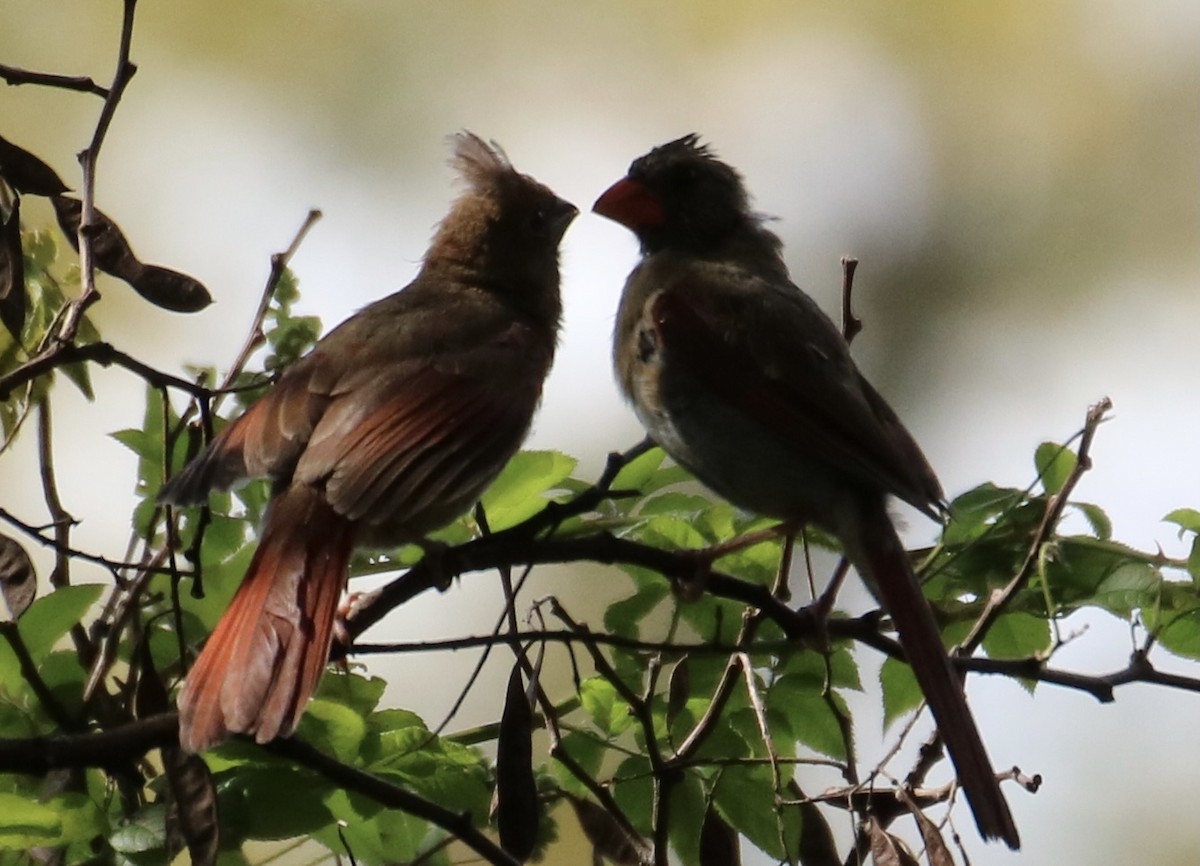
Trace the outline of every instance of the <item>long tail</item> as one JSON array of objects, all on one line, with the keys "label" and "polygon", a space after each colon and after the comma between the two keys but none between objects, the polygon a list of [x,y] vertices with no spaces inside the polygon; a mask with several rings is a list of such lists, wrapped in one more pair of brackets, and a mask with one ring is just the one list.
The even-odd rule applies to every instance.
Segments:
[{"label": "long tail", "polygon": [[934,717],[982,837],[1002,839],[1011,849],[1019,849],[1019,834],[964,695],[962,682],[950,662],[935,621],[882,500],[863,503],[843,535],[851,559],[865,571],[867,579],[874,585],[897,628],[901,644]]},{"label": "long tail", "polygon": [[259,743],[293,731],[327,664],[338,602],[347,580],[349,558],[353,548],[353,525],[331,509],[319,491],[298,483],[275,497],[268,506],[261,540],[244,580],[189,673],[178,700],[181,744],[190,753],[210,748],[232,733],[253,734]]}]

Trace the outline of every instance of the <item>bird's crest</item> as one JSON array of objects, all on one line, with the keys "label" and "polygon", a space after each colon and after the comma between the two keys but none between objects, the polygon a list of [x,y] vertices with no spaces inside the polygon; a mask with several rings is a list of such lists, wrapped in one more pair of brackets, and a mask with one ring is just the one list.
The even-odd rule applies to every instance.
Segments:
[{"label": "bird's crest", "polygon": [[515,174],[515,170],[501,147],[495,142],[486,142],[475,134],[465,130],[449,137],[454,148],[450,164],[473,189],[481,191],[494,187],[501,178]]}]

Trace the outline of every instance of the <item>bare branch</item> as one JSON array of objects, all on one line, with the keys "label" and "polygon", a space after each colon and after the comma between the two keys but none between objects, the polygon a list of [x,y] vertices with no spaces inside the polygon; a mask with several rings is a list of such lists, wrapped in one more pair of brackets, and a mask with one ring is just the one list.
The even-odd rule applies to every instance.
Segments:
[{"label": "bare branch", "polygon": [[92,78],[84,76],[70,76],[32,71],[0,63],[0,76],[9,86],[30,85],[38,85],[93,94],[106,100],[111,90],[97,84]]}]

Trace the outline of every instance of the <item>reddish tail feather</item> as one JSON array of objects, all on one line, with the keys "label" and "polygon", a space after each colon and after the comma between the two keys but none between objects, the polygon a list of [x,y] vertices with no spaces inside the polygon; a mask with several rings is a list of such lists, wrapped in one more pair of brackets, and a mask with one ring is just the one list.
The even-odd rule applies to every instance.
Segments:
[{"label": "reddish tail feather", "polygon": [[963,692],[963,684],[948,658],[933,614],[912,571],[908,558],[882,502],[860,510],[855,562],[861,561],[893,620],[915,676],[937,723],[938,728],[974,815],[980,833],[986,838],[1002,839],[1012,849],[1019,848],[1019,835]]},{"label": "reddish tail feather", "polygon": [[353,525],[327,505],[319,491],[298,483],[272,499],[267,509],[261,541],[238,591],[190,671],[178,700],[180,716],[180,744],[191,753],[210,748],[231,733],[253,734],[259,743],[292,733],[327,664],[338,602],[345,586],[354,539]]}]

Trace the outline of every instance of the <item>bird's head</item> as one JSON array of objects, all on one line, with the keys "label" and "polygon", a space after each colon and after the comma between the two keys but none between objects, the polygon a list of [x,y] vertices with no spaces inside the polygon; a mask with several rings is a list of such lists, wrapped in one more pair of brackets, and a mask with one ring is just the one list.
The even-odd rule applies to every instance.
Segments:
[{"label": "bird's head", "polygon": [[655,148],[632,162],[626,176],[609,188],[595,203],[593,211],[627,227],[636,234],[646,254],[666,249],[694,252],[711,250],[730,237],[748,229],[757,229],[761,221],[751,210],[742,178],[735,169],[718,159],[696,134],[690,134]]}]

